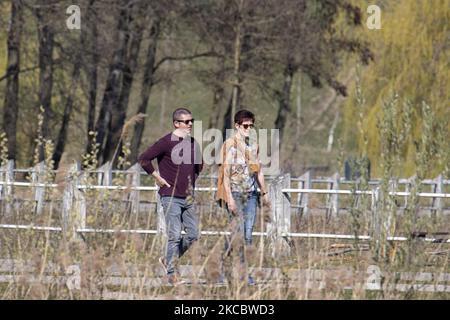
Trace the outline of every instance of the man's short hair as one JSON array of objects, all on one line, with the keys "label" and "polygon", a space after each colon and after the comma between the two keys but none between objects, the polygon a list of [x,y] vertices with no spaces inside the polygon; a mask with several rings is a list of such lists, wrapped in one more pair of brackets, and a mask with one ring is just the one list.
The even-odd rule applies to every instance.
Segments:
[{"label": "man's short hair", "polygon": [[235,123],[240,125],[241,124],[245,121],[251,120],[254,124],[255,120],[255,116],[252,112],[242,109],[244,110],[239,110],[234,116],[234,123]]},{"label": "man's short hair", "polygon": [[173,121],[179,120],[181,115],[190,115],[192,114],[191,111],[186,108],[182,107],[181,108],[177,108],[173,113],[172,118],[173,116]]}]

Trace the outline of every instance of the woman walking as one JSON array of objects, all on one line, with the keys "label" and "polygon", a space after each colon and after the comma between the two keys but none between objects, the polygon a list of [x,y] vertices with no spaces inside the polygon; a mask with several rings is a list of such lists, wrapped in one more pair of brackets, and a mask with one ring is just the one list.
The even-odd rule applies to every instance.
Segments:
[{"label": "woman walking", "polygon": [[[258,145],[255,143],[251,143],[250,134],[254,126],[255,119],[255,115],[251,112],[247,110],[240,110],[234,115],[235,134],[230,138],[226,140],[221,149],[221,164],[219,168],[218,181],[218,190],[216,195],[216,199],[227,208],[229,225],[231,232],[231,236],[225,238],[225,249],[222,259],[222,270],[224,260],[230,253],[233,248],[238,246],[241,271],[241,279],[243,280],[247,274],[247,268],[245,254],[245,247],[252,245],[252,234],[255,221],[259,198],[262,197],[263,203],[269,205],[269,199],[266,187],[258,156]],[[254,281],[251,275],[248,273],[248,284],[253,285]],[[259,185],[260,193],[258,190]]]}]

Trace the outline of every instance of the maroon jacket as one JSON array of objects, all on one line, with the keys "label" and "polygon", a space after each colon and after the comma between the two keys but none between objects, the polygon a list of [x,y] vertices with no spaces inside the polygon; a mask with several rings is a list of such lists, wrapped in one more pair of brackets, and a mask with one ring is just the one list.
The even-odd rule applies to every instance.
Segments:
[{"label": "maroon jacket", "polygon": [[187,137],[184,139],[173,134],[169,133],[161,138],[138,157],[138,161],[142,167],[148,174],[152,174],[155,169],[150,161],[156,158],[158,163],[159,173],[170,185],[171,187],[164,186],[160,188],[159,193],[162,196],[172,196],[185,198],[189,195],[193,195],[193,189],[197,178],[203,167],[203,161],[200,152],[200,147],[193,137]]}]

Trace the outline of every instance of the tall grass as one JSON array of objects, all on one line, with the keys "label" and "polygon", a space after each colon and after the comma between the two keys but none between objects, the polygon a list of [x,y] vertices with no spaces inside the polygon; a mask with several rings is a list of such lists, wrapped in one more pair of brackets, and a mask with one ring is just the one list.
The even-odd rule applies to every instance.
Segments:
[{"label": "tall grass", "polygon": [[[300,220],[298,226],[302,232],[330,232],[375,235],[368,248],[360,240],[353,240],[355,251],[331,256],[332,247],[349,245],[341,241],[322,239],[296,239],[292,241],[291,255],[273,258],[267,238],[255,237],[253,246],[245,248],[248,265],[259,284],[251,287],[241,280],[237,250],[225,261],[228,286],[217,286],[224,238],[219,236],[203,237],[178,261],[179,265],[193,267],[181,270],[192,283],[174,287],[167,284],[157,260],[165,248],[162,235],[120,233],[121,228],[156,229],[156,204],[149,204],[134,217],[130,215],[129,208],[122,203],[128,191],[84,190],[88,210],[87,227],[113,229],[115,233],[85,233],[83,237],[65,238],[61,233],[49,231],[19,230],[0,229],[0,259],[11,259],[17,270],[9,283],[0,283],[0,296],[5,299],[97,299],[120,298],[117,293],[125,294],[124,298],[145,299],[159,298],[170,299],[374,299],[448,298],[444,295],[414,291],[403,292],[388,290],[384,285],[380,291],[368,291],[364,289],[367,266],[377,264],[385,273],[384,284],[395,284],[398,280],[392,275],[400,271],[418,271],[449,272],[448,261],[449,255],[431,255],[427,253],[430,249],[442,250],[441,245],[429,245],[409,236],[416,231],[448,231],[450,225],[447,216],[439,215],[434,219],[419,209],[423,204],[417,195],[423,187],[419,182],[427,176],[432,158],[445,162],[449,152],[442,149],[443,143],[436,143],[436,137],[446,136],[429,106],[424,102],[420,108],[423,115],[421,135],[416,142],[417,174],[412,182],[407,206],[402,215],[398,209],[398,197],[389,195],[398,180],[398,171],[404,156],[403,151],[415,106],[394,93],[385,102],[379,118],[380,150],[383,171],[379,202],[372,207],[370,197],[353,195],[348,200],[348,215],[342,215],[329,221],[320,213],[318,199],[312,200],[310,214]],[[61,194],[47,192],[47,203],[41,215],[32,214],[33,201],[13,203],[13,222],[19,224],[60,225]],[[202,230],[225,230],[229,228],[225,213],[211,205],[213,194],[200,194],[196,199]],[[96,184],[95,175],[91,173],[97,168],[97,149],[95,145],[95,133],[91,133],[94,146],[83,158],[85,175],[79,178],[81,183]],[[329,269],[331,273],[323,275],[324,286],[320,288],[320,280],[311,289],[295,269]],[[57,177],[50,170],[53,144],[38,137],[45,152],[45,182],[53,182]],[[68,285],[77,281],[73,274],[69,273],[69,281],[49,282],[46,277],[66,275],[74,266],[80,267],[80,287]],[[360,162],[362,175],[355,183],[353,190],[370,190],[365,162]],[[117,165],[122,169],[129,168],[127,139],[121,139],[121,152]],[[411,239],[404,243],[392,243],[385,240],[388,235],[406,235]],[[258,231],[265,229],[265,213],[259,212],[256,227]],[[114,177],[114,185],[128,185],[128,177],[124,174]],[[4,135],[0,144],[2,164],[6,161]],[[359,87],[358,105],[364,109],[363,90]],[[119,275],[129,280],[120,283],[107,280]],[[150,194],[141,192],[141,199],[152,199]],[[380,233],[374,233],[376,223],[380,224]],[[358,126],[364,137],[364,128],[361,121]],[[0,222],[7,221],[3,210]],[[328,278],[338,274],[338,282]],[[18,264],[26,262],[26,269]],[[33,197],[31,192],[23,197]],[[352,277],[346,276],[350,269]]]}]

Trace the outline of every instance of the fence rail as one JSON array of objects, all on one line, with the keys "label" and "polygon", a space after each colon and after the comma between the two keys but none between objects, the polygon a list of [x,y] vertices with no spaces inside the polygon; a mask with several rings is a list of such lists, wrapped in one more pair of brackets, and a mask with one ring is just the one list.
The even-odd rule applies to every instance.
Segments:
[{"label": "fence rail", "polygon": [[[269,195],[272,203],[271,220],[265,232],[254,232],[254,235],[266,236],[271,239],[273,252],[289,252],[286,237],[347,239],[372,240],[381,223],[376,203],[380,197],[381,180],[368,181],[368,190],[356,190],[360,182],[341,179],[338,173],[330,177],[312,178],[309,171],[298,177],[292,177],[288,174],[266,178],[270,182]],[[10,161],[4,166],[0,167],[0,197],[3,213],[7,215],[12,213],[11,203],[14,199],[14,188],[31,188],[34,192],[33,200],[36,204],[36,214],[41,214],[45,204],[45,193],[47,189],[63,188],[61,220],[63,225],[57,227],[49,226],[34,226],[1,224],[0,228],[13,229],[27,229],[62,232],[69,232],[73,237],[80,233],[101,232],[118,232],[115,230],[90,228],[85,225],[87,212],[85,192],[89,190],[126,190],[127,197],[121,200],[131,203],[129,207],[132,213],[138,214],[141,202],[141,192],[157,192],[158,186],[141,185],[141,179],[148,176],[137,163],[127,170],[111,170],[111,164],[107,163],[96,170],[87,172],[82,171],[79,164],[75,164],[68,168],[66,175],[58,182],[49,182],[47,177],[50,172],[57,176],[61,171],[47,170],[43,162],[30,169],[14,169],[14,161]],[[355,236],[351,235],[302,233],[291,232],[292,212],[304,216],[311,212],[311,195],[326,195],[326,202],[323,208],[327,217],[336,217],[346,209],[340,206],[341,197],[350,196],[370,196],[374,232],[370,235]],[[441,175],[434,179],[421,180],[422,187],[431,189],[419,192],[415,196],[430,200],[429,206],[424,208],[434,214],[439,213],[448,214],[450,210],[443,202],[450,197],[450,180],[444,179]],[[415,181],[413,177],[408,179],[399,179],[390,181],[389,195],[403,198],[403,203],[398,209],[406,208]],[[165,231],[164,217],[158,196],[157,201],[157,230],[119,230],[119,232],[150,234],[159,234]],[[216,176],[200,176],[195,191],[215,193]],[[125,179],[126,185],[113,185],[113,175],[120,175]],[[29,174],[30,181],[16,181],[15,174]],[[406,237],[387,236],[387,241],[407,241]],[[202,231],[202,235],[221,235],[227,232],[213,231]],[[426,242],[450,242],[449,240],[426,238]],[[87,184],[89,175],[97,184]]]}]

